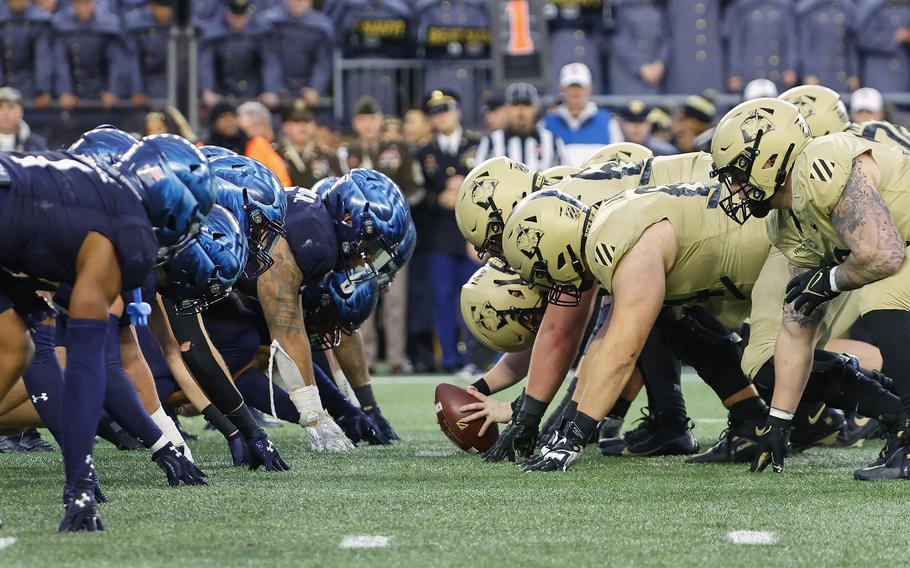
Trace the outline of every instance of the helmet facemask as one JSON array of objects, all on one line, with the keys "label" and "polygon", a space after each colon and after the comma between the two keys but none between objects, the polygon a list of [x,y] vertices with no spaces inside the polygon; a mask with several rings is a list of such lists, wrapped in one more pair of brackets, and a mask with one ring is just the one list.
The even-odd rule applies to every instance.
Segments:
[{"label": "helmet facemask", "polygon": [[284,238],[287,234],[283,222],[270,219],[259,206],[250,200],[247,188],[243,188],[244,208],[250,223],[249,250],[249,256],[247,264],[244,270],[244,277],[250,279],[257,277],[268,270],[274,263],[271,253],[279,236]]}]

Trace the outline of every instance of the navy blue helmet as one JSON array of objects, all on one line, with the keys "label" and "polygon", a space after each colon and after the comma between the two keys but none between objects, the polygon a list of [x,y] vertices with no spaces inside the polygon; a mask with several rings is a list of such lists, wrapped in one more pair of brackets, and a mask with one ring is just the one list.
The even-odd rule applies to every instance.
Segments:
[{"label": "navy blue helmet", "polygon": [[244,210],[245,218],[240,225],[246,225],[250,253],[244,275],[248,278],[253,278],[265,272],[273,263],[270,252],[277,238],[286,235],[284,220],[287,210],[287,198],[283,186],[274,174],[257,161],[241,156],[228,156],[212,160],[211,164],[215,176],[229,183],[220,186],[216,198],[218,203],[232,211]]},{"label": "navy blue helmet", "polygon": [[350,280],[347,274],[332,272],[323,277],[319,282],[305,287],[301,291],[301,300],[306,319],[305,323],[312,347],[321,350],[337,347],[340,343],[341,333],[353,334],[375,309],[379,298],[379,285],[376,278],[369,278],[355,283]]},{"label": "navy blue helmet", "polygon": [[204,223],[196,241],[181,251],[166,264],[170,295],[179,313],[185,314],[199,312],[225,297],[242,273],[247,260],[248,250],[246,239],[237,221],[230,211],[216,204]]},{"label": "navy blue helmet", "polygon": [[125,181],[137,194],[143,203],[159,242],[159,262],[165,261],[195,238],[215,201],[213,178],[207,161],[197,148],[184,138],[168,134],[148,136],[131,148],[111,169],[111,174]]},{"label": "navy blue helmet", "polygon": [[67,149],[71,153],[86,158],[99,167],[106,169],[113,165],[132,147],[139,142],[135,137],[110,125],[104,124],[82,134],[79,139]]},{"label": "navy blue helmet", "polygon": [[223,147],[212,145],[206,145],[199,148],[200,151],[207,159],[212,160],[219,157],[228,156],[237,156],[238,154],[232,150]]}]

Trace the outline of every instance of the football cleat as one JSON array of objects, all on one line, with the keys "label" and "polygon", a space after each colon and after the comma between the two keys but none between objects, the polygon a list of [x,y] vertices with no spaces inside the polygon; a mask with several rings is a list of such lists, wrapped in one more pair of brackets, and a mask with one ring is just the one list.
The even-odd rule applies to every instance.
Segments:
[{"label": "football cleat", "polygon": [[877,459],[860,470],[879,468],[888,461],[888,460],[896,451],[905,446],[910,446],[910,430],[908,430],[910,423],[902,420],[899,424],[885,434],[886,442]]},{"label": "football cleat", "polygon": [[49,452],[57,450],[54,446],[43,440],[37,430],[33,428],[24,431],[20,436],[19,441],[19,445],[24,451],[33,452]]},{"label": "football cleat", "polygon": [[602,442],[608,439],[619,437],[622,426],[624,423],[624,419],[607,416],[600,423],[598,429],[598,443]]},{"label": "football cleat", "polygon": [[19,436],[0,436],[0,453],[12,453],[24,451],[21,447],[19,443]]},{"label": "football cleat", "polygon": [[755,429],[760,429],[764,426],[761,422],[748,420],[734,422],[728,419],[728,426],[721,434],[717,443],[704,452],[693,455],[686,459],[685,463],[697,464],[712,463],[738,463],[751,462],[755,456],[755,451],[757,447]]},{"label": "football cleat", "polygon": [[619,456],[630,457],[672,455],[689,455],[698,451],[699,445],[691,431],[691,422],[677,423],[671,423],[656,416],[645,414],[639,421],[639,426],[620,437],[610,438],[599,442],[602,454],[606,456]]},{"label": "football cleat", "polygon": [[853,476],[857,480],[887,480],[910,479],[910,446],[905,445],[895,449],[885,461],[877,460],[871,464],[855,471]]},{"label": "football cleat", "polygon": [[844,447],[862,447],[865,441],[874,438],[880,438],[883,433],[883,427],[881,423],[873,418],[865,417],[851,413],[845,416],[845,424],[843,429],[837,440],[838,445]]},{"label": "football cleat", "polygon": [[824,403],[807,413],[800,413],[794,418],[790,435],[791,448],[795,452],[800,452],[814,446],[831,446],[835,444],[842,433],[845,423],[844,417],[839,411],[829,408]]}]

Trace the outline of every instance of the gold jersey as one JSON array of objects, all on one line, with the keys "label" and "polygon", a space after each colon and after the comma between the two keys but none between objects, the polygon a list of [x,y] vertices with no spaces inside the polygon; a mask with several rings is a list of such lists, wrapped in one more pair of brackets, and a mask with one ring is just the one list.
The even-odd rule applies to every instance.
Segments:
[{"label": "gold jersey", "polygon": [[589,166],[561,180],[555,187],[564,192],[578,199],[589,206],[627,190],[645,186],[656,186],[684,182],[698,182],[707,183],[711,181],[710,174],[713,162],[710,154],[701,152],[676,155],[652,157],[642,161],[630,163],[621,163],[613,162]]},{"label": "gold jersey", "polygon": [[596,212],[587,236],[585,255],[591,271],[605,290],[612,291],[613,272],[624,256],[638,241],[646,228],[667,219],[675,230],[678,248],[674,264],[666,278],[666,301],[671,304],[704,306],[717,317],[720,311],[726,311],[730,302],[747,307],[751,292],[770,249],[770,243],[762,223],[753,222],[740,225],[716,209],[723,190],[719,184],[691,183],[679,183],[661,186],[628,190],[602,203]]},{"label": "gold jersey", "polygon": [[907,128],[884,121],[868,121],[863,123],[852,123],[848,125],[845,131],[859,137],[885,144],[905,148],[910,150],[910,132]]}]

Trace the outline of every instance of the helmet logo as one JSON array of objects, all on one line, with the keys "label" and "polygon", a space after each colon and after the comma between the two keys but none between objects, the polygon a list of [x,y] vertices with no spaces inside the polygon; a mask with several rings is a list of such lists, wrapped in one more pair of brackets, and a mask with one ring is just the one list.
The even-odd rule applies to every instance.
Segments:
[{"label": "helmet logo", "polygon": [[774,126],[770,121],[767,116],[758,109],[754,109],[745,119],[741,125],[741,132],[745,143],[752,143],[756,138],[759,131],[766,133],[774,130]]},{"label": "helmet logo", "polygon": [[518,233],[516,242],[518,250],[524,254],[528,258],[534,258],[537,254],[539,242],[542,236],[542,231],[519,224],[517,228]]},{"label": "helmet logo", "polygon": [[486,302],[480,309],[477,315],[477,321],[478,325],[489,331],[494,332],[496,331],[505,325],[505,318],[500,315],[490,302]]},{"label": "helmet logo", "polygon": [[798,107],[799,111],[802,116],[807,118],[812,116],[814,114],[813,109],[813,103],[817,101],[814,97],[807,95],[802,95],[791,102]]},{"label": "helmet logo", "polygon": [[145,185],[149,186],[153,185],[165,177],[162,169],[159,165],[147,164],[137,170],[136,174],[142,181]]},{"label": "helmet logo", "polygon": [[484,209],[489,209],[491,206],[491,198],[498,184],[497,180],[488,178],[483,180],[476,180],[473,184],[471,192],[471,199],[475,204]]}]

